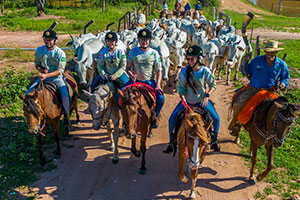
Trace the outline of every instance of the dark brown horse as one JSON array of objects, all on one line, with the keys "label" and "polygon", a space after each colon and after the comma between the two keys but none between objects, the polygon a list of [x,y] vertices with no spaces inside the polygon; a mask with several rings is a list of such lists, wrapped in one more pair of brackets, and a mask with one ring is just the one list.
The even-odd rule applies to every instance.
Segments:
[{"label": "dark brown horse", "polygon": [[[36,88],[31,92],[25,96],[20,97],[23,101],[23,107],[24,115],[27,121],[29,128],[29,133],[31,134],[38,135],[38,148],[41,164],[42,165],[46,165],[46,160],[43,154],[42,144],[42,140],[46,133],[46,128],[51,125],[54,129],[56,144],[57,144],[56,155],[61,155],[60,139],[59,134],[59,124],[60,118],[63,112],[62,106],[55,98],[50,90],[41,82],[39,85],[40,87]],[[76,82],[72,75],[70,71],[65,71],[64,75],[68,80],[72,81],[75,86],[74,92],[72,96],[72,100],[70,103],[70,113],[75,109],[77,120],[79,123],[79,117],[77,109],[77,105],[78,89]],[[66,127],[65,135],[69,135],[69,127]]]},{"label": "dark brown horse", "polygon": [[182,120],[180,127],[177,134],[177,140],[179,151],[179,164],[178,177],[182,182],[186,183],[188,182],[188,178],[184,173],[185,166],[187,161],[192,173],[191,174],[192,183],[191,188],[190,198],[196,198],[195,191],[195,186],[198,174],[198,169],[203,161],[205,157],[205,153],[208,147],[208,129],[210,128],[205,128],[205,124],[202,119],[201,115],[195,112],[190,112],[185,119]]},{"label": "dark brown horse", "polygon": [[253,172],[254,174],[254,168],[257,161],[257,150],[260,146],[264,145],[266,149],[268,160],[267,168],[262,173],[257,176],[257,180],[260,181],[264,179],[268,173],[272,170],[273,166],[273,161],[274,151],[275,147],[279,147],[282,145],[292,123],[294,123],[296,116],[297,118],[296,111],[299,110],[299,105],[295,105],[288,102],[286,98],[281,95],[278,99],[270,100],[266,100],[259,105],[257,109],[256,109],[252,118],[244,127],[248,131],[251,142],[250,149],[252,156],[252,165],[250,169],[250,174],[249,181],[254,184]]},{"label": "dark brown horse", "polygon": [[[120,90],[118,90],[119,95],[122,101],[121,112],[123,119],[123,124],[125,131],[125,136],[131,139],[131,151],[136,157],[140,157],[142,152],[142,158],[140,170],[140,174],[146,174],[145,160],[146,146],[146,140],[148,135],[151,131],[151,126],[150,126],[152,110],[149,107],[145,97],[142,91],[133,86],[127,89],[124,93]],[[136,143],[136,138],[140,138],[140,150],[137,150]],[[140,135],[137,134],[140,133]]]}]

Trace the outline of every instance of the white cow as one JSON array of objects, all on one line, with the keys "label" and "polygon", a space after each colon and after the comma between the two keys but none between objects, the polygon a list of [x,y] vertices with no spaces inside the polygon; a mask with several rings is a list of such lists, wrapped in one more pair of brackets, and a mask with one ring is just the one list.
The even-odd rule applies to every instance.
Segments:
[{"label": "white cow", "polygon": [[200,47],[202,47],[203,55],[204,59],[203,59],[205,62],[207,67],[211,70],[212,74],[214,74],[216,69],[217,59],[217,58],[219,54],[219,49],[214,43],[209,41],[209,42],[202,43],[204,44]]},{"label": "white cow", "polygon": [[244,42],[242,37],[238,35],[233,36],[235,37],[230,38],[230,40],[228,44],[227,43],[228,49],[228,53],[227,72],[227,85],[231,84],[230,83],[230,76],[231,70],[234,66],[235,69],[234,80],[237,80],[238,78],[238,71],[240,67],[242,59],[243,56],[245,52],[246,46]]},{"label": "white cow", "polygon": [[72,40],[73,41],[68,42],[67,46],[69,46],[73,45],[74,51],[74,56],[77,57],[78,55],[78,51],[80,46],[86,41],[90,39],[95,39],[96,37],[95,35],[91,33],[86,33],[88,34],[84,34],[79,36],[72,36],[70,33],[70,36]]}]

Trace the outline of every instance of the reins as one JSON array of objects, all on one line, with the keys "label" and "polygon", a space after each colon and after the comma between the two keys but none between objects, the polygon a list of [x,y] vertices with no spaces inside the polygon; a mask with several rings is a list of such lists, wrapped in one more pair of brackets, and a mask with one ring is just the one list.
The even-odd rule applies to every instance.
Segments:
[{"label": "reins", "polygon": [[[189,111],[193,112],[193,110],[191,108],[183,98],[181,101],[183,106],[185,110],[185,119],[187,119],[188,110]],[[188,147],[187,149],[188,143],[188,138],[189,134],[188,134],[185,126],[185,154],[186,158],[189,158],[188,151]]]},{"label": "reins", "polygon": [[[45,137],[45,135],[42,131],[44,130],[46,123],[46,116],[45,112],[46,108],[45,93],[45,89],[42,79],[39,84],[40,86],[41,84],[43,94],[44,108],[44,110],[41,106],[41,104],[39,104],[40,109],[41,113],[41,117],[39,117],[38,127],[39,129],[39,134]],[[41,128],[40,125],[40,124],[42,120],[41,118],[45,118],[43,120],[43,124]]]}]

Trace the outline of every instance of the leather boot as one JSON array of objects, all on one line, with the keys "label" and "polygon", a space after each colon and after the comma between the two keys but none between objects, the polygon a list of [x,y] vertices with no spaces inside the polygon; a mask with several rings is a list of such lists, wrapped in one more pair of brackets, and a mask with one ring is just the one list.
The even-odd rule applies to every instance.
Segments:
[{"label": "leather boot", "polygon": [[220,149],[217,142],[217,138],[216,140],[214,136],[211,136],[211,145],[212,149],[216,152],[220,152]]}]

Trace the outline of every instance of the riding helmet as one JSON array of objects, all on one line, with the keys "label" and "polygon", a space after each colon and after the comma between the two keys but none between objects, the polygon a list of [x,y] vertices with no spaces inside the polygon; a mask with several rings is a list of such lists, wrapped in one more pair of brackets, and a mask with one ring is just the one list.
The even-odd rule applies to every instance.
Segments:
[{"label": "riding helmet", "polygon": [[201,47],[200,47],[196,45],[192,45],[194,46],[190,46],[187,51],[186,56],[196,56],[198,57],[203,55],[203,51],[202,51]]},{"label": "riding helmet", "polygon": [[116,41],[117,43],[118,39],[117,34],[115,32],[111,31],[110,31],[106,33],[105,37],[105,41],[109,40],[114,41]]},{"label": "riding helmet", "polygon": [[141,29],[138,33],[138,38],[142,38],[149,39],[151,40],[152,36],[151,31],[147,29]]},{"label": "riding helmet", "polygon": [[56,32],[52,29],[46,29],[48,30],[44,31],[43,36],[43,38],[58,39],[57,38]]}]

